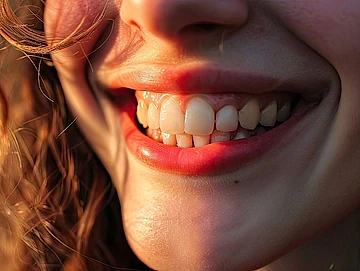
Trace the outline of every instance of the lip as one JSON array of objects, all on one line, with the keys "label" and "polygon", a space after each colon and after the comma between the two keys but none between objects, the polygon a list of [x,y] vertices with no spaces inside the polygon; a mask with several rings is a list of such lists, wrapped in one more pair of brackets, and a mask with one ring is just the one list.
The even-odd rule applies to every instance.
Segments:
[{"label": "lip", "polygon": [[[308,113],[318,104],[330,88],[330,84],[315,79],[303,78],[294,82],[293,78],[283,79],[274,78],[261,74],[222,70],[212,67],[187,67],[181,66],[177,68],[158,65],[135,65],[137,66],[126,67],[116,74],[113,79],[107,78],[108,85],[100,87],[119,98],[116,105],[119,111],[122,128],[128,150],[138,159],[150,167],[159,170],[184,175],[211,175],[232,172],[258,160],[266,154],[280,146],[284,147],[294,133],[300,133],[297,124],[309,115]],[[206,94],[238,92],[253,94],[282,91],[300,93],[303,102],[289,120],[261,135],[245,139],[211,144],[198,148],[180,148],[159,143],[151,139],[142,133],[137,126],[135,117],[136,107],[136,100],[134,96],[134,90],[179,94],[202,93]]]},{"label": "lip", "polygon": [[277,127],[261,135],[245,139],[211,144],[198,148],[180,148],[166,145],[155,141],[143,134],[137,126],[135,116],[136,104],[136,100],[130,93],[126,102],[119,105],[120,117],[126,144],[129,151],[138,159],[150,167],[175,174],[188,175],[211,175],[231,172],[259,159],[265,154],[275,149],[280,145],[285,144],[290,135],[296,128],[296,124],[306,117],[314,106],[309,104],[300,107],[293,115],[290,119]]},{"label": "lip", "polygon": [[146,91],[179,94],[188,94],[197,93],[201,94],[224,93],[240,93],[258,94],[279,91],[285,91],[300,94],[304,100],[310,103],[320,101],[325,93],[325,90],[329,88],[328,82],[321,81],[316,78],[311,78],[311,75],[296,79],[292,78],[282,79],[254,72],[241,72],[234,70],[221,69],[210,65],[200,66],[194,66],[193,64],[181,65],[177,67],[166,65],[160,65],[139,64],[129,67],[123,67],[114,73],[109,73],[106,80],[107,84],[100,87],[107,90],[115,96],[120,95],[124,88]]}]

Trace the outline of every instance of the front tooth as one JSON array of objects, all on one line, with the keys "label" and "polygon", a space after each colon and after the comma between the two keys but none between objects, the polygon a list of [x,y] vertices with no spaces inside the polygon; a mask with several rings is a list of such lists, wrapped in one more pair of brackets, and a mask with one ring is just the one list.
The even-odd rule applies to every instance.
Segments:
[{"label": "front tooth", "polygon": [[222,142],[230,141],[230,133],[226,132],[223,132],[216,130],[211,134],[211,143]]},{"label": "front tooth", "polygon": [[289,119],[291,110],[291,103],[292,102],[288,101],[278,110],[277,115],[277,121],[279,122],[283,122]]},{"label": "front tooth", "polygon": [[243,128],[252,130],[255,129],[260,119],[260,109],[259,104],[257,100],[250,100],[239,112],[239,120],[240,124]]},{"label": "front tooth", "polygon": [[235,136],[232,140],[238,140],[248,138],[251,136],[249,132],[246,130],[240,127],[237,132]]},{"label": "front tooth", "polygon": [[233,106],[232,105],[228,105],[219,110],[216,114],[216,129],[223,132],[227,132],[234,131],[237,129],[238,125],[238,113],[237,109]]},{"label": "front tooth", "polygon": [[277,117],[277,103],[276,101],[272,101],[266,108],[261,111],[260,124],[264,126],[268,126],[271,127],[275,125]]},{"label": "front tooth", "polygon": [[192,146],[192,136],[187,134],[177,134],[176,136],[177,146],[181,148],[191,148]]},{"label": "front tooth", "polygon": [[214,110],[212,108],[207,102],[199,98],[193,98],[188,104],[185,115],[185,133],[195,135],[209,135],[213,132],[215,116]]},{"label": "front tooth", "polygon": [[163,142],[165,145],[176,146],[177,141],[176,140],[176,136],[174,135],[162,132],[162,136]]},{"label": "front tooth", "polygon": [[201,147],[206,145],[210,143],[210,135],[206,135],[204,136],[193,136],[193,140],[195,148],[196,147]]},{"label": "front tooth", "polygon": [[162,104],[160,111],[160,128],[163,132],[171,134],[179,134],[184,132],[184,117],[183,112],[182,114],[179,104],[172,98],[170,98],[165,101]]},{"label": "front tooth", "polygon": [[158,108],[155,104],[151,103],[148,108],[147,115],[147,121],[149,128],[154,129],[158,129],[160,126],[159,117],[160,119],[160,112]]},{"label": "front tooth", "polygon": [[138,101],[137,110],[137,117],[140,124],[142,124],[142,125],[145,129],[148,125],[147,119],[148,109],[143,99]]}]

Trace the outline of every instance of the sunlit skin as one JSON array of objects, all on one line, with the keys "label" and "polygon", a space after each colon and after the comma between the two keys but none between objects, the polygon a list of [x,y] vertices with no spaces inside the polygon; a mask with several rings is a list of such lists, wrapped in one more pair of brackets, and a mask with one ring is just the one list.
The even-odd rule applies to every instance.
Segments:
[{"label": "sunlit skin", "polygon": [[[139,258],[152,269],[163,270],[272,270],[350,270],[355,267],[359,240],[354,238],[359,220],[356,211],[360,205],[360,189],[358,160],[360,156],[360,75],[360,2],[356,0],[299,1],[281,0],[274,1],[216,0],[109,0],[104,20],[93,35],[77,45],[52,55],[69,105],[77,119],[77,123],[109,172],[120,197],[125,232],[130,246]],[[201,172],[189,174],[161,170],[140,159],[129,145],[145,141],[150,146],[155,143],[143,136],[125,138],[126,124],[125,104],[121,106],[111,100],[108,93],[117,96],[117,100],[128,101],[119,90],[120,86],[131,88],[131,81],[137,78],[128,78],[128,85],[121,85],[119,74],[126,69],[138,69],[144,74],[142,80],[160,80],[163,75],[151,70],[158,64],[168,67],[215,67],[240,73],[259,74],[285,81],[291,79],[300,89],[323,83],[324,88],[314,92],[321,96],[317,105],[290,129],[277,147],[229,171],[224,167],[207,174]],[[82,0],[67,1],[47,0],[45,10],[45,32],[50,41],[66,37],[84,20],[80,30],[87,28],[104,9],[104,1]],[[161,89],[157,91],[179,94],[175,89]],[[238,93],[248,91],[239,89]]]}]

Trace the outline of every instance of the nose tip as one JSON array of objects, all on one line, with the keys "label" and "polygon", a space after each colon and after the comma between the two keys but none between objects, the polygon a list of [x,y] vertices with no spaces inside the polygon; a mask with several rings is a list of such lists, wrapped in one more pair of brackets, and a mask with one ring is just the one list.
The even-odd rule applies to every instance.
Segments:
[{"label": "nose tip", "polygon": [[205,30],[201,32],[197,31],[197,34],[206,32],[206,30],[218,28],[232,28],[241,26],[246,21],[248,14],[248,8],[246,0],[123,0],[121,8],[121,17],[124,22],[138,28],[142,31],[164,40],[173,40],[178,39],[190,33],[200,29]]}]

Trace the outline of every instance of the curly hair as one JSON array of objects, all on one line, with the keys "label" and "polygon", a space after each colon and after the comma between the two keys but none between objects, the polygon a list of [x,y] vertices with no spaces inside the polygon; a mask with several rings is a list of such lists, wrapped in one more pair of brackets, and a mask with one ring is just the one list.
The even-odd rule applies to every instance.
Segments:
[{"label": "curly hair", "polygon": [[[62,89],[48,53],[70,46],[90,34],[96,28],[96,24],[90,28],[52,45],[47,45],[42,28],[43,1],[39,0],[0,0],[0,134],[0,261],[3,270],[124,270],[145,268],[132,253],[126,241],[121,222],[119,202],[115,190],[107,173],[75,125],[76,120],[67,109]],[[114,257],[112,250],[116,250],[118,257]]]}]

